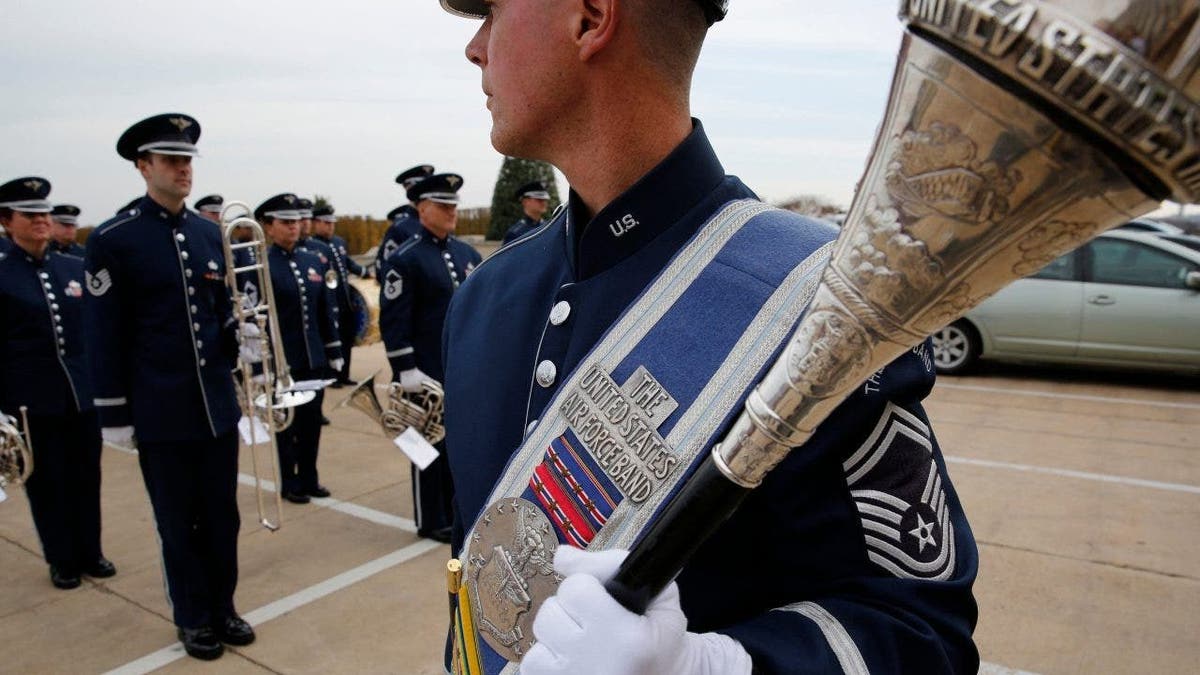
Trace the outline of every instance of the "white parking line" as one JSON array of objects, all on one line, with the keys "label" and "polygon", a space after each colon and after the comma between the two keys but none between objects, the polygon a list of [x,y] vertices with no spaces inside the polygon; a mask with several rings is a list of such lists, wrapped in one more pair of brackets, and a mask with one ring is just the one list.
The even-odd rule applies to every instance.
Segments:
[{"label": "white parking line", "polygon": [[[243,618],[252,625],[257,626],[297,609],[444,545],[430,540],[421,540],[403,548],[249,612]],[[186,656],[182,644],[178,642],[110,671],[105,675],[139,675],[151,672]]]},{"label": "white parking line", "polygon": [[1115,475],[1094,473],[1048,467],[951,456],[945,456],[945,462],[978,466],[1044,474],[1140,487],[1161,490],[1196,494],[1200,494],[1200,486],[1155,481]]},{"label": "white parking line", "polygon": [[958,384],[940,382],[935,385],[935,390],[940,389],[963,390],[1058,399],[1065,399],[1128,405],[1130,404],[1164,408],[1194,410],[1200,410],[1200,404],[1168,402],[1134,398],[1112,397],[1033,390]]},{"label": "white parking line", "polygon": [[[413,533],[417,531],[414,521],[356,504],[331,498],[313,498],[312,503],[378,524]],[[240,484],[253,487],[255,483],[255,477],[240,472],[237,479]],[[261,485],[265,491],[274,492],[275,488],[273,481],[263,480]]]},{"label": "white parking line", "polygon": [[1019,670],[1006,667],[998,664],[987,662],[981,662],[978,675],[1038,675],[1029,671]]}]

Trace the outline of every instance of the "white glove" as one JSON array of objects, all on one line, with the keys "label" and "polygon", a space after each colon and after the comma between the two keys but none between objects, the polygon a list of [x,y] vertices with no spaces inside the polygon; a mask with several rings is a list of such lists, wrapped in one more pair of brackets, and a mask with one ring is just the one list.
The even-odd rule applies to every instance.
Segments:
[{"label": "white glove", "polygon": [[400,372],[400,385],[402,390],[406,392],[417,392],[422,391],[422,382],[429,381],[435,382],[418,368],[413,368]]},{"label": "white glove", "polygon": [[122,426],[120,427],[105,427],[101,429],[103,442],[107,444],[115,446],[119,448],[132,450],[137,447],[136,441],[134,437],[134,430],[133,426]]},{"label": "white glove", "polygon": [[329,366],[332,370],[336,371],[340,371],[343,367],[345,363],[343,358],[331,359]]},{"label": "white glove", "polygon": [[611,675],[635,675],[665,673],[708,675],[749,674],[752,668],[751,658],[742,646],[730,637],[715,633],[696,634],[686,631],[687,621],[680,607],[677,584],[672,583],[651,602],[644,615],[637,615],[624,608],[604,590],[602,583],[612,577],[628,553],[622,549],[591,553],[566,546],[558,546],[554,562],[555,569],[565,577],[556,594],[544,602],[533,621],[533,632],[537,641],[520,663],[521,675],[567,674],[584,672]]},{"label": "white glove", "polygon": [[261,332],[258,326],[252,323],[242,323],[239,330],[242,338],[239,342],[239,355],[242,361],[250,364],[262,362],[263,359],[260,340]]}]

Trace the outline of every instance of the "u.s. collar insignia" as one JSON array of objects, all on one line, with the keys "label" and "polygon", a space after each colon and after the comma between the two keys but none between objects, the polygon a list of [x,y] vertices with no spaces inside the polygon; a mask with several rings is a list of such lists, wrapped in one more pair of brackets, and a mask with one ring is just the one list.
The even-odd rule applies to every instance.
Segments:
[{"label": "u.s. collar insignia", "polygon": [[955,568],[954,530],[939,470],[933,459],[933,447],[929,428],[918,417],[889,402],[874,430],[863,444],[843,465],[847,483],[861,519],[868,559],[896,577],[945,581],[953,576]]},{"label": "u.s. collar insignia", "polygon": [[385,276],[384,290],[384,297],[389,300],[394,300],[402,294],[403,290],[403,278],[395,269],[389,270]]},{"label": "u.s. collar insignia", "polygon": [[181,132],[192,126],[192,122],[190,120],[180,117],[169,118],[169,122],[177,128]]},{"label": "u.s. collar insignia", "polygon": [[469,274],[475,269],[475,265],[473,262],[469,262],[466,266],[464,272],[464,276]]},{"label": "u.s. collar insignia", "polygon": [[82,297],[82,286],[77,280],[71,280],[64,288],[64,294],[70,297],[78,298]]},{"label": "u.s. collar insignia", "polygon": [[99,269],[94,276],[91,272],[85,271],[85,280],[89,293],[96,297],[104,295],[112,286],[111,274],[105,269]]}]

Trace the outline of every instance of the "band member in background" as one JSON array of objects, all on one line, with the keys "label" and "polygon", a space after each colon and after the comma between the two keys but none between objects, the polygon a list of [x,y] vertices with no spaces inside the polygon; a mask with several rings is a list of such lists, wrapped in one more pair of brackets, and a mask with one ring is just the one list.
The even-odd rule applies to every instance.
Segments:
[{"label": "band member in background", "polygon": [[[398,207],[387,215],[391,224],[381,240],[376,253],[375,270],[379,270],[382,262],[399,248],[399,246],[420,232],[421,228],[417,216],[415,204],[409,203]],[[407,192],[415,183],[434,174],[434,166],[423,164],[409,168],[396,176],[395,181]]]},{"label": "band member in background", "polygon": [[100,481],[101,436],[93,403],[87,363],[88,342],[83,329],[83,258],[50,251],[51,209],[47,199],[51,184],[43,178],[25,177],[0,185],[0,221],[13,237],[13,248],[0,254],[0,411],[21,421],[20,406],[27,407],[34,470],[24,485],[53,586],[64,590],[79,587],[82,573],[95,578],[112,577],[117,571],[101,552]]},{"label": "band member in background", "polygon": [[51,239],[49,243],[50,250],[82,258],[85,252],[85,248],[76,242],[76,235],[80,210],[77,206],[66,204],[60,204],[54,206],[51,212]]},{"label": "band member in background", "polygon": [[[333,252],[325,242],[313,237],[313,214],[314,202],[307,198],[297,197],[298,212],[300,217],[300,237],[296,245],[301,249],[316,254],[322,266],[318,271],[328,280],[337,281],[337,276],[333,269]],[[328,417],[322,412],[319,417],[320,425],[325,426],[331,423]],[[335,318],[339,319],[339,305],[334,302],[333,309]]]},{"label": "band member in background", "polygon": [[234,594],[237,583],[237,542],[240,520],[236,498],[238,443],[236,427],[240,412],[230,374],[238,353],[235,321],[225,281],[223,247],[217,228],[186,208],[201,125],[189,115],[175,113],[152,116],[129,127],[117,142],[117,154],[132,163],[145,182],[146,194],[136,205],[98,227],[89,238],[85,260],[86,329],[93,348],[90,359],[95,400],[105,441],[120,446],[135,446],[161,541],[164,576],[178,636],[189,655],[202,659],[218,659],[226,645],[248,645],[256,638],[252,629],[235,611]]},{"label": "band member in background", "polygon": [[[478,535],[525,493],[525,523],[544,521],[560,541],[553,568],[566,579],[536,613],[530,630],[537,643],[518,657],[523,674],[586,672],[602,667],[607,673],[977,672],[979,661],[972,635],[977,613],[971,588],[978,568],[975,542],[920,403],[933,386],[934,371],[914,348],[861,386],[722,523],[642,616],[625,610],[603,588],[625,555],[607,542],[636,536],[652,512],[629,495],[667,494],[712,445],[792,327],[786,320],[776,333],[757,333],[763,322],[778,321],[771,302],[799,279],[814,289],[836,231],[821,222],[756,205],[754,192],[722,168],[700,122],[689,115],[692,76],[708,27],[726,14],[727,0],[497,0],[441,0],[450,11],[485,19],[465,50],[487,87],[492,143],[502,154],[548,161],[563,171],[572,187],[567,207],[552,224],[495,253],[457,293],[445,323],[447,445],[462,525]],[[657,431],[679,464],[661,475],[663,446],[650,432]],[[464,551],[464,529],[455,529],[454,551]],[[507,501],[487,503],[497,484]],[[799,315],[799,302],[780,305]]]},{"label": "band member in background", "polygon": [[[480,253],[452,235],[456,227],[458,194],[463,179],[456,174],[436,174],[420,181],[408,189],[408,197],[415,206],[422,229],[384,261],[380,270],[380,327],[395,380],[407,392],[420,392],[426,379],[440,383],[443,376],[441,344],[442,328],[451,297],[481,261]],[[436,446],[442,454],[424,470],[412,469],[415,519],[420,536],[448,542],[451,534],[453,488],[447,467],[444,442]]]},{"label": "band member in background", "polygon": [[0,253],[8,251],[12,246],[11,240],[8,235],[4,227],[0,225]]},{"label": "band member in background", "polygon": [[343,358],[341,370],[331,371],[330,376],[336,378],[335,387],[356,384],[350,378],[351,356],[357,330],[355,312],[352,299],[349,275],[353,274],[362,278],[367,277],[367,271],[349,256],[345,240],[335,234],[336,220],[333,207],[326,205],[314,207],[313,214],[313,239],[324,244],[330,252],[330,268],[337,276],[338,284],[335,293]]},{"label": "band member in background", "polygon": [[[300,200],[293,193],[283,193],[264,201],[254,212],[271,244],[267,252],[274,295],[272,299],[279,322],[278,330],[292,377],[297,381],[324,379],[327,368],[341,369],[342,350],[335,310],[336,301],[327,283],[328,272],[315,253],[299,246],[301,213],[299,208]],[[315,400],[295,408],[291,426],[277,434],[283,498],[298,504],[308,503],[311,497],[329,497],[331,492],[320,483],[316,465],[319,447],[323,391],[318,391]],[[251,284],[247,293],[256,297],[260,291]]]},{"label": "band member in background", "polygon": [[533,181],[522,186],[515,192],[515,197],[521,205],[523,212],[523,217],[511,226],[505,234],[501,244],[507,244],[533,231],[543,224],[543,218],[548,208],[550,195],[546,188],[545,184],[540,181]]},{"label": "band member in background", "polygon": [[218,194],[211,194],[200,198],[194,204],[195,211],[201,216],[219,225],[224,201],[222,196]]}]

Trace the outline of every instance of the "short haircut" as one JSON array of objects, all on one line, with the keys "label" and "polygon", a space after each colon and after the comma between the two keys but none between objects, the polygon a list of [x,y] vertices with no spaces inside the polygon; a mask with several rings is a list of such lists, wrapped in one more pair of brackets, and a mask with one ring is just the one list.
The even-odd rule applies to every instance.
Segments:
[{"label": "short haircut", "polygon": [[648,61],[663,75],[666,81],[686,93],[690,88],[692,78],[708,28],[708,23],[700,3],[695,0],[632,0],[625,5],[630,9],[641,48]]}]

